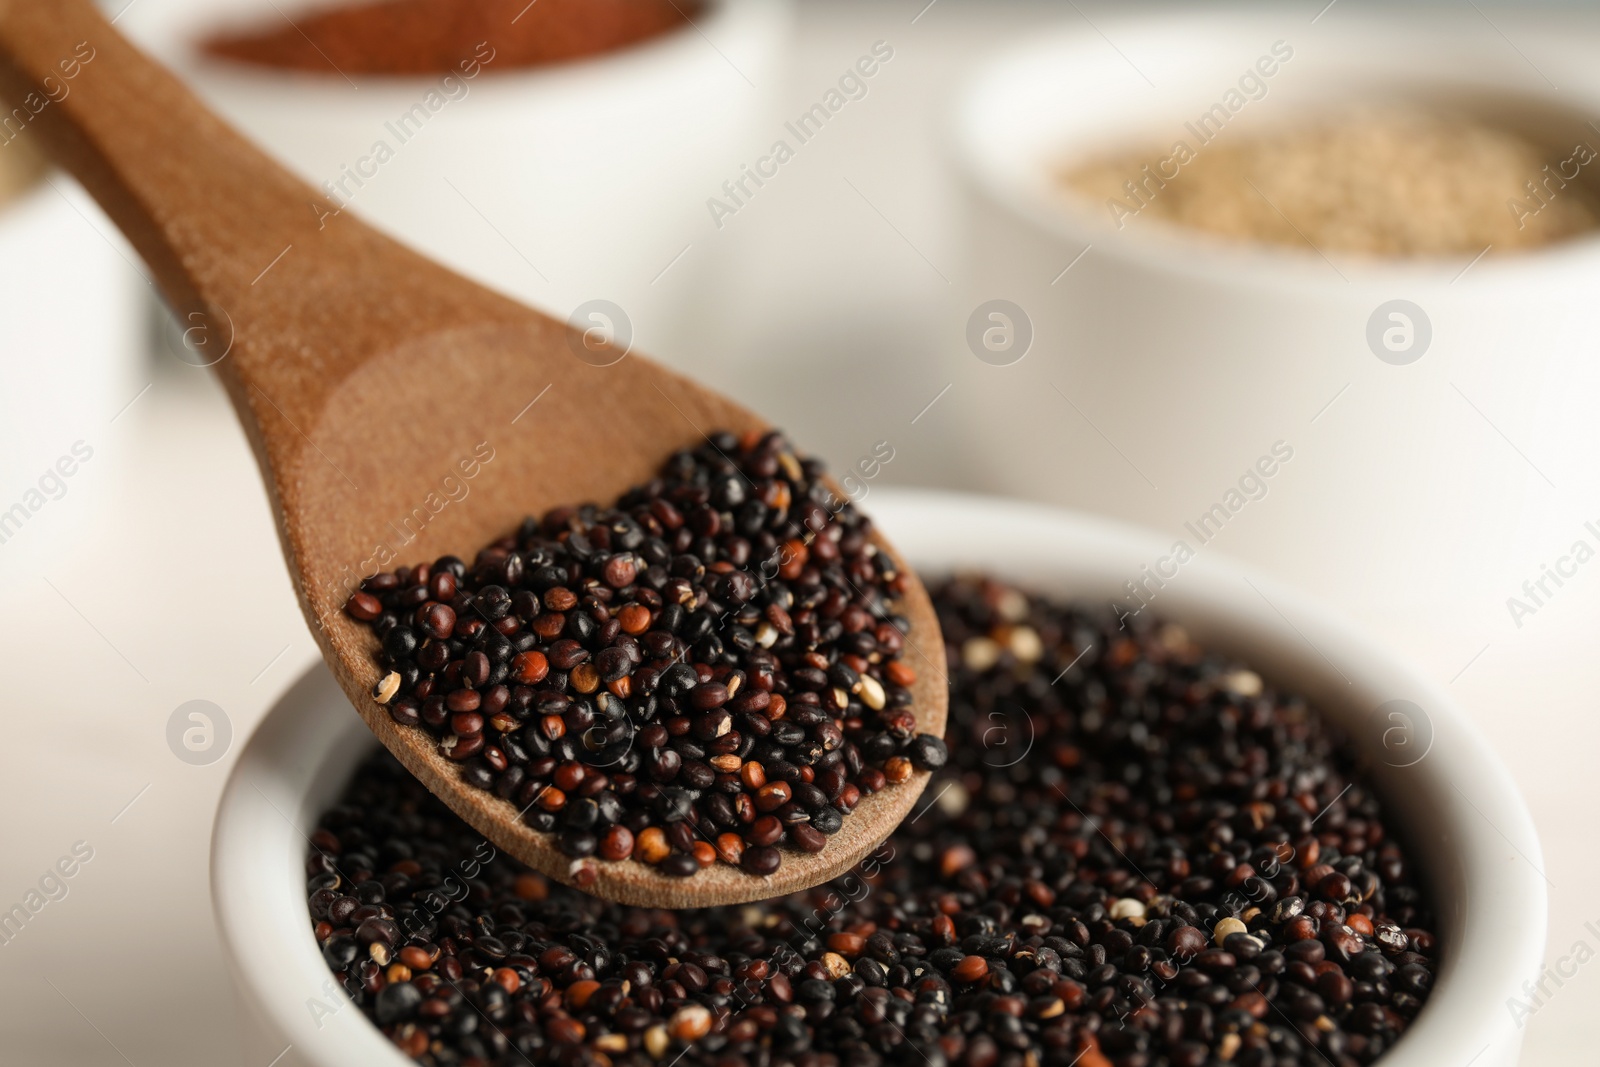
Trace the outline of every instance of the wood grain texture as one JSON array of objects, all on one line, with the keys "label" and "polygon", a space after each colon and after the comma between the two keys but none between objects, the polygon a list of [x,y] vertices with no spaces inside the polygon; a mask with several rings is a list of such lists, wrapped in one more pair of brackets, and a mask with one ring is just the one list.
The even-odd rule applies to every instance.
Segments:
[{"label": "wood grain texture", "polygon": [[[0,0],[0,89],[9,103],[58,87],[26,129],[84,183],[146,259],[169,301],[223,358],[216,366],[260,463],[301,607],[335,676],[375,735],[433,792],[501,849],[561,882],[573,882],[573,865],[548,836],[526,828],[509,802],[464,785],[425,730],[398,727],[374,699],[376,638],[341,610],[355,583],[387,549],[390,567],[453,553],[470,559],[480,546],[515,529],[521,518],[560,504],[608,500],[652,475],[671,451],[697,443],[711,429],[764,429],[764,419],[634,353],[609,367],[594,367],[574,355],[566,325],[475,285],[344,214],[329,217],[327,202],[203,107],[177,80],[134,49],[84,0]],[[761,879],[720,863],[689,879],[672,879],[641,863],[596,861],[592,894],[628,903],[679,908],[755,900],[805,888],[845,872],[887,837],[912,807],[928,778],[920,771],[908,782],[864,799],[822,853],[789,853],[776,875]],[[919,676],[913,692],[919,730],[943,736],[947,701],[943,647],[928,595],[914,577],[900,610],[913,623],[905,654]],[[63,63],[87,53],[92,49],[62,96]],[[475,475],[465,478],[460,463],[476,460]]]}]

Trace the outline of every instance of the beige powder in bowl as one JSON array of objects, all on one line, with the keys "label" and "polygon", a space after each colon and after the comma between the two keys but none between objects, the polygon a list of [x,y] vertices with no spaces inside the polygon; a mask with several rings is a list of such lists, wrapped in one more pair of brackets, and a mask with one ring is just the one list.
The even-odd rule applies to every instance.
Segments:
[{"label": "beige powder in bowl", "polygon": [[1248,134],[1224,128],[1203,142],[1191,135],[1167,148],[1064,169],[1058,176],[1064,189],[1097,202],[1114,226],[1124,228],[1147,216],[1237,240],[1394,258],[1447,256],[1539,246],[1579,236],[1600,226],[1600,200],[1592,183],[1600,167],[1595,146],[1586,139],[1548,145],[1508,128],[1467,116],[1419,109],[1365,109]]}]

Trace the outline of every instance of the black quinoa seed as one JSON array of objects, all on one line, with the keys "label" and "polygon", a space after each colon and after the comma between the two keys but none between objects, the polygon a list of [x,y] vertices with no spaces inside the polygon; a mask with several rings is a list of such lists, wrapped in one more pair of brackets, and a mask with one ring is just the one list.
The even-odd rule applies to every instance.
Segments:
[{"label": "black quinoa seed", "polygon": [[871,542],[871,522],[823,484],[821,464],[797,458],[781,434],[717,435],[666,460],[658,478],[623,495],[613,507],[560,507],[481,550],[470,567],[453,556],[369,578],[347,603],[346,613],[374,629],[382,678],[374,692],[398,724],[430,731],[442,755],[461,764],[461,780],[515,803],[532,829],[552,833],[582,886],[588,860],[639,859],[681,878],[719,861],[768,875],[783,861],[781,850],[741,863],[749,846],[817,852],[863,796],[905,779],[902,768],[934,769],[944,761],[942,741],[915,733],[914,668],[901,659],[907,625],[892,609],[906,579]]},{"label": "black quinoa seed", "polygon": [[[383,752],[368,762],[314,834],[307,865],[310,917],[325,959],[363,1012],[402,1050],[428,1067],[655,1067],[661,1064],[828,1067],[1113,1067],[1314,1067],[1371,1064],[1398,1040],[1426,1002],[1439,959],[1431,915],[1376,800],[1341,743],[1300,698],[1276,692],[1244,667],[1203,653],[1178,629],[1141,620],[1128,632],[1106,614],[1069,609],[984,579],[960,579],[936,591],[952,683],[949,760],[929,785],[931,804],[850,875],[801,894],[752,905],[677,912],[610,905],[548,881],[493,850]],[[776,867],[777,850],[754,844],[741,852],[746,867]]]}]

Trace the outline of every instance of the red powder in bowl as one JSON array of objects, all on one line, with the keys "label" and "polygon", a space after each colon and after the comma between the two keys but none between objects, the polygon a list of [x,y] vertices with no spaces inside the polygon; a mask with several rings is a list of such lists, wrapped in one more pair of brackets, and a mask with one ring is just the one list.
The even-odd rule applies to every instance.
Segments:
[{"label": "red powder in bowl", "polygon": [[378,0],[298,14],[252,30],[214,36],[202,45],[207,54],[254,65],[329,74],[406,75],[452,73],[485,42],[494,50],[494,70],[566,62],[623,48],[683,27],[703,6],[690,0],[489,0]]}]

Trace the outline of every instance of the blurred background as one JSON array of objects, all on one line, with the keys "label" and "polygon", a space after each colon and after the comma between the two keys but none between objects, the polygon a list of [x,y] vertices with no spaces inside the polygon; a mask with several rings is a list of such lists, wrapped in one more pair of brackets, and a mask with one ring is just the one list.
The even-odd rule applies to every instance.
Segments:
[{"label": "blurred background", "polygon": [[[119,25],[330,199],[480,280],[581,326],[599,326],[767,414],[838,469],[890,441],[895,455],[878,482],[1000,493],[1113,515],[1259,567],[1343,610],[1450,688],[1517,775],[1543,836],[1552,959],[1600,942],[1600,861],[1594,848],[1600,612],[1600,360],[1600,185],[1600,11],[1576,4],[1298,2],[1240,6],[986,0],[707,0],[686,29],[556,66],[407,76],[262,65],[207,54],[203,43],[315,17],[287,0],[108,0]],[[0,1043],[7,1064],[234,1064],[233,1005],[211,923],[204,842],[226,770],[261,714],[319,656],[293,600],[252,456],[206,365],[216,356],[160,306],[143,264],[71,179],[31,159],[26,131],[0,133],[0,303],[10,351],[0,413],[0,570],[16,732],[0,757],[0,805],[10,813],[0,865],[0,905],[20,901],[80,841],[93,852],[75,878],[0,949]],[[1589,1063],[1600,976],[1583,967],[1527,1020],[1526,1063]],[[201,760],[168,742],[174,710],[194,699],[214,704],[221,726]],[[1129,608],[1161,601],[1157,581],[1129,591]]]}]

